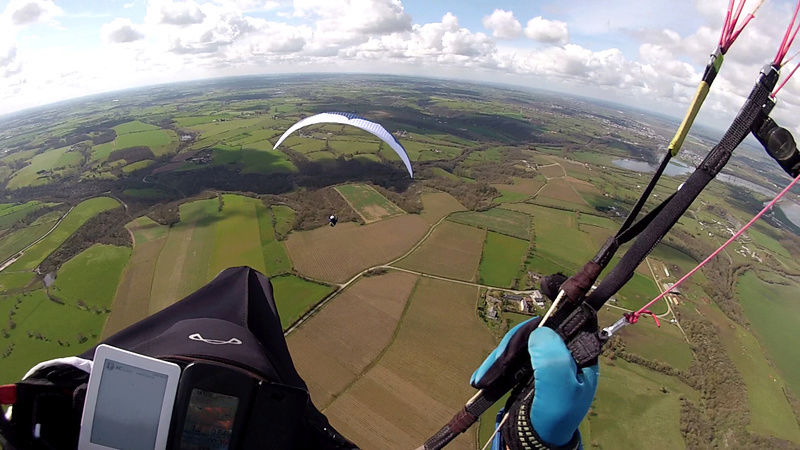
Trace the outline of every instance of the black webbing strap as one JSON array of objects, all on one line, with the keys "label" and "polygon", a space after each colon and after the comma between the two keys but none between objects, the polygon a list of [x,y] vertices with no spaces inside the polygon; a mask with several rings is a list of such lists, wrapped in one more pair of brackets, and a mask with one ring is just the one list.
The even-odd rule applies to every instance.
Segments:
[{"label": "black webbing strap", "polygon": [[675,194],[633,244],[620,261],[589,296],[586,300],[596,311],[631,278],[636,268],[683,214],[708,183],[718,174],[727,162],[733,151],[749,133],[754,122],[758,119],[759,115],[778,79],[778,69],[770,65],[762,69],[762,73],[741,110],[719,143],[712,149],[698,168]]},{"label": "black webbing strap", "polygon": [[645,203],[649,197],[672,157],[671,152],[667,151],[659,166],[637,201],[620,227],[617,236],[621,234],[630,227],[632,223],[638,215]]},{"label": "black webbing strap", "polygon": [[[613,257],[620,245],[628,241],[637,235],[651,222],[654,217],[670,199],[665,200],[645,217],[636,223],[633,222],[638,216],[669,163],[673,154],[673,144],[678,140],[677,146],[674,150],[676,155],[684,138],[678,139],[678,135],[676,135],[648,184],[629,212],[626,218],[613,238],[614,242],[608,241],[592,260],[604,268]],[[701,84],[706,83],[706,93],[717,76],[722,60],[722,51],[719,47],[711,56],[710,60],[705,69]],[[697,97],[677,133],[685,135],[702,101],[705,97],[704,93],[696,107]],[[690,111],[694,109],[694,114]]]}]

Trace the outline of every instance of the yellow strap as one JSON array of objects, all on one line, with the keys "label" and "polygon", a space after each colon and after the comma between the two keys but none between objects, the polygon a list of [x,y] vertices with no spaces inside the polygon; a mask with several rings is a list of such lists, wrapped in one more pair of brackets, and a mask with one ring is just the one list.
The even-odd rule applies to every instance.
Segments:
[{"label": "yellow strap", "polygon": [[688,111],[676,133],[669,145],[669,150],[672,156],[676,156],[680,150],[687,135],[709,91],[710,87],[705,81],[701,81],[695,94],[694,98]]}]

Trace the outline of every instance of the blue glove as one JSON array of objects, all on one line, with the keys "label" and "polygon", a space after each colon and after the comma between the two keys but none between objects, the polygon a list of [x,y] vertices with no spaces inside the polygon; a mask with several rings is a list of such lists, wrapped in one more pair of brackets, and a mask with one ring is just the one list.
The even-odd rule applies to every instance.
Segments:
[{"label": "blue glove", "polygon": [[[530,406],[530,420],[537,435],[546,444],[553,446],[564,446],[573,439],[580,423],[588,411],[596,391],[599,367],[595,365],[578,371],[575,361],[564,343],[555,331],[546,327],[536,328],[540,319],[534,318],[515,327],[507,333],[499,345],[487,358],[471,377],[471,384],[476,387],[486,388],[505,370],[509,370],[513,355],[524,352],[523,347],[527,347],[527,356],[534,371],[533,396]],[[513,412],[520,407],[520,400],[524,401],[527,393],[523,391],[516,400],[512,398],[507,406]]]}]

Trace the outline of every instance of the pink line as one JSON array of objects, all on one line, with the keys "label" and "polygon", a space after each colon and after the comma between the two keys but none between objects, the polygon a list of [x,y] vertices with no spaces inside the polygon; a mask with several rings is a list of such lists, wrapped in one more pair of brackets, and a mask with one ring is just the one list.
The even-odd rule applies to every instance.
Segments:
[{"label": "pink line", "polygon": [[783,58],[788,50],[786,47],[787,40],[791,32],[792,27],[794,24],[797,16],[800,9],[800,0],[798,0],[792,19],[785,33],[782,41],[779,47],[778,52],[775,58],[774,62],[776,65],[780,65]]},{"label": "pink line", "polygon": [[729,4],[727,10],[726,16],[724,21],[720,40],[719,45],[721,47],[723,46],[726,40],[727,36],[727,32],[732,13],[733,5],[734,0],[729,0]]},{"label": "pink line", "polygon": [[797,34],[800,29],[800,21],[795,28],[793,33],[786,45],[786,47],[783,52],[783,54],[781,58],[781,62],[790,49]]},{"label": "pink line", "polygon": [[728,40],[729,40],[728,45],[734,41],[731,37],[737,23],[739,19],[741,13],[746,2],[746,0],[742,0],[739,4],[736,11],[735,15],[733,19],[729,25]]},{"label": "pink line", "polygon": [[789,80],[795,72],[800,66],[800,62],[798,62],[798,63],[790,73],[775,90],[771,93],[771,97],[774,98],[781,89]]},{"label": "pink line", "polygon": [[749,23],[754,17],[754,14],[749,14],[745,19],[741,27],[736,30],[730,38],[725,48],[723,53],[726,52],[733,43],[737,39],[739,35],[742,31]]},{"label": "pink line", "polygon": [[800,179],[799,175],[742,228],[703,261],[672,285],[671,288],[663,292],[637,311],[633,313],[633,316],[639,316],[653,304],[671,292],[672,288],[679,286],[687,279],[707,263],[718,254],[732,242],[740,236],[756,221],[771,208],[775,205],[779,199],[793,187]]}]

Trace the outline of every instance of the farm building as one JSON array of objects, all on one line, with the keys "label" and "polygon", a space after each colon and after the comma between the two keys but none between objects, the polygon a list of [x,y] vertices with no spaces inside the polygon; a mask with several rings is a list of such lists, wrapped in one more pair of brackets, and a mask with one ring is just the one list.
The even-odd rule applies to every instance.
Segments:
[{"label": "farm building", "polygon": [[682,295],[677,287],[673,287],[673,283],[664,283],[662,284],[664,292],[665,291],[672,291],[670,292],[676,295]]}]

